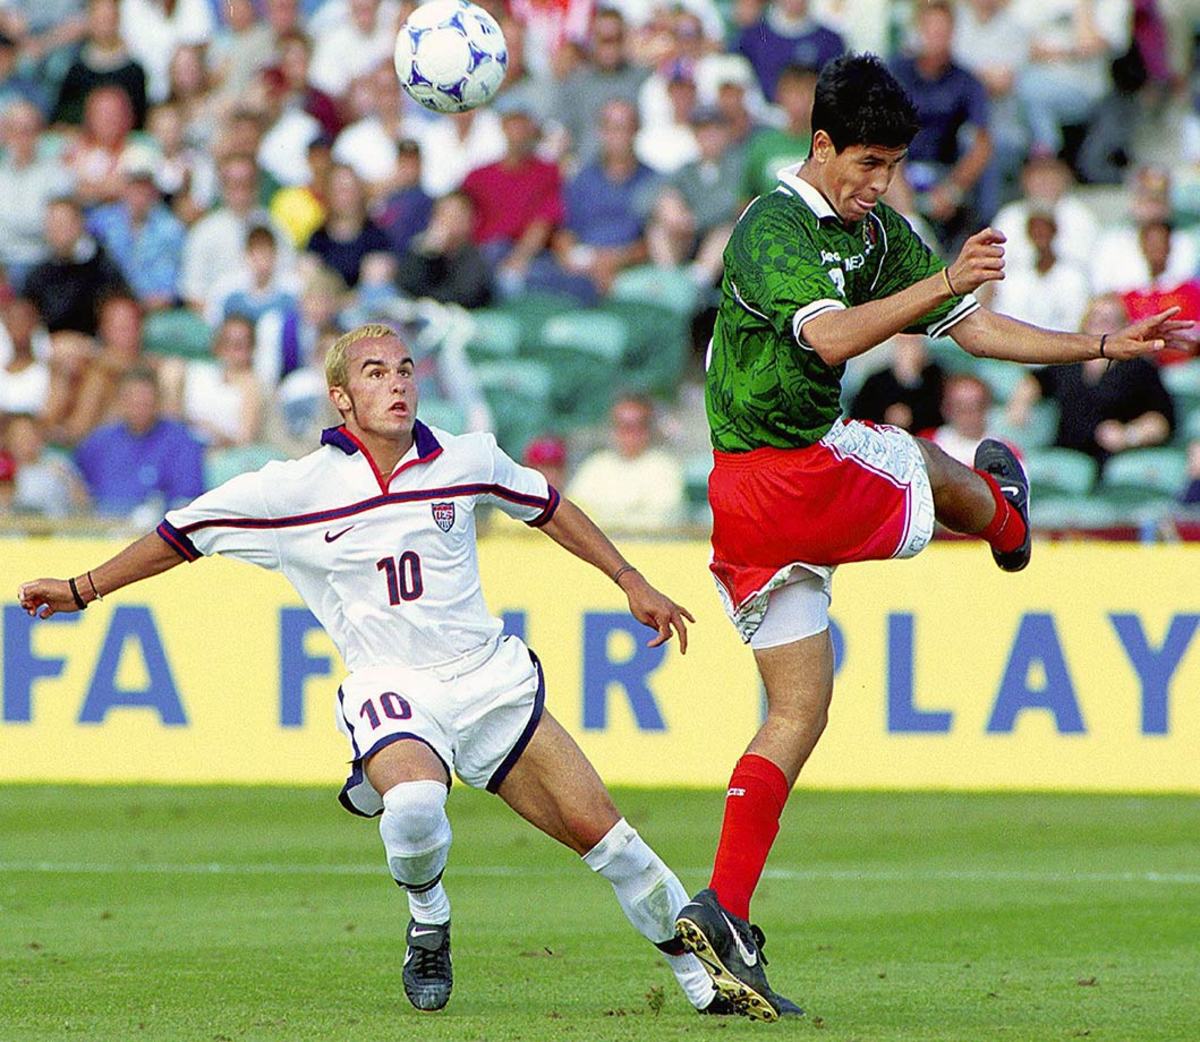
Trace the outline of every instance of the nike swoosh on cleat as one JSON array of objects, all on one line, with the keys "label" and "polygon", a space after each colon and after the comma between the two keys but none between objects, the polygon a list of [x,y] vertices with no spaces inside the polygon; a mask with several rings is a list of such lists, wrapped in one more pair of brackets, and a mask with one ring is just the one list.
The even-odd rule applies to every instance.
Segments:
[{"label": "nike swoosh on cleat", "polygon": [[757,953],[749,950],[741,939],[733,925],[725,914],[721,913],[723,919],[726,923],[732,936],[739,953],[745,964],[752,967],[757,965],[758,959]]},{"label": "nike swoosh on cleat", "polygon": [[333,535],[331,535],[327,530],[324,534],[325,543],[331,543],[340,538],[352,529],[356,525],[352,525]]},{"label": "nike swoosh on cleat", "polygon": [[1019,493],[1020,489],[1016,486],[1004,485],[1006,486],[1000,486],[1000,491],[1005,494],[1015,495]]},{"label": "nike swoosh on cleat", "polygon": [[410,938],[418,938],[428,936],[434,936],[441,932],[437,929],[429,929],[419,930],[415,929],[410,932]]}]

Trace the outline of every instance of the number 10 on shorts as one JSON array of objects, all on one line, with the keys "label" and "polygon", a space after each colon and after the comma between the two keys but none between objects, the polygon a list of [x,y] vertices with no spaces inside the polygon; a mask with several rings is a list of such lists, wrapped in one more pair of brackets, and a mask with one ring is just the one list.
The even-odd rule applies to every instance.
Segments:
[{"label": "number 10 on shorts", "polygon": [[[383,693],[378,697],[379,707],[382,711],[384,717],[394,720],[402,721],[411,718],[412,711],[410,704],[402,697],[394,692],[389,691]],[[359,715],[368,720],[373,730],[377,730],[381,723],[381,717],[374,700],[369,699],[362,704]]]}]

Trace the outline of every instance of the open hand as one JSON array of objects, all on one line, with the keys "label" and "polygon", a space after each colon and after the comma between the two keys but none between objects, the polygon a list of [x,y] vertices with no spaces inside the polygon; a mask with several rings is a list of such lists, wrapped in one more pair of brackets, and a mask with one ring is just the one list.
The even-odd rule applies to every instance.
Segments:
[{"label": "open hand", "polygon": [[1193,321],[1173,318],[1180,311],[1180,307],[1175,306],[1133,323],[1114,333],[1108,335],[1105,341],[1104,356],[1115,360],[1127,360],[1167,348],[1190,350],[1194,345],[1195,337],[1184,334],[1195,326]]},{"label": "open hand", "polygon": [[955,294],[963,295],[974,291],[987,282],[1002,280],[1004,276],[1004,247],[1007,238],[1000,232],[989,227],[982,230],[966,240],[957,258],[946,271]]},{"label": "open hand", "polygon": [[694,623],[695,619],[690,612],[654,588],[638,572],[631,572],[620,584],[628,597],[630,612],[639,622],[657,631],[657,636],[647,642],[647,647],[658,647],[672,638],[672,629],[678,633],[681,653],[687,653],[687,628],[684,619]]}]

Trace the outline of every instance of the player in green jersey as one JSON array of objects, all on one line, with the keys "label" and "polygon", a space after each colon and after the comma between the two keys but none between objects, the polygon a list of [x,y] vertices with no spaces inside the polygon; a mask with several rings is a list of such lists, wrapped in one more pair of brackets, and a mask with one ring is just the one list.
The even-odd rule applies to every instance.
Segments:
[{"label": "player in green jersey", "polygon": [[1012,451],[994,439],[979,445],[973,470],[905,431],[841,418],[840,383],[846,361],[904,331],[951,337],[971,355],[1031,363],[1068,363],[1099,356],[1121,361],[1175,345],[1189,323],[1173,319],[1173,308],[1104,337],[1048,331],[989,311],[976,301],[972,291],[1004,274],[1004,236],[989,228],[972,236],[947,268],[882,199],[919,126],[911,99],[873,55],[848,55],[827,64],[816,85],[809,159],[782,172],[776,188],[755,200],[741,216],[725,252],[723,293],[707,365],[706,397],[715,461],[709,487],[714,519],[712,569],[727,610],[754,655],[767,695],[767,718],[732,773],[711,883],[683,909],[677,921],[678,938],[704,962],[719,990],[750,1017],[770,1020],[799,1010],[771,990],[762,968],[762,932],[748,923],[749,903],[775,836],[789,791],[824,729],[832,693],[833,659],[827,616],[831,573],[842,562],[912,556],[928,544],[936,521],[987,541],[1000,568],[1016,572],[1030,557],[1027,479]]}]

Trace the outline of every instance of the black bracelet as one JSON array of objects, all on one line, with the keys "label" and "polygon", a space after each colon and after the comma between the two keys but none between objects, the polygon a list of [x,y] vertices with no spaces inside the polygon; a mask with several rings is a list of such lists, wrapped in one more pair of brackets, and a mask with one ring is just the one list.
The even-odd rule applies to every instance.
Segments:
[{"label": "black bracelet", "polygon": [[636,572],[636,568],[630,564],[626,564],[618,570],[612,577],[613,582],[619,585],[619,579],[627,572],[633,571]]},{"label": "black bracelet", "polygon": [[86,574],[93,593],[96,600],[103,600],[102,596],[99,592],[93,578],[90,569]]},{"label": "black bracelet", "polygon": [[86,610],[87,604],[82,598],[79,592],[74,578],[70,578],[68,581],[71,593],[73,597],[75,605],[78,610]]},{"label": "black bracelet", "polygon": [[1102,334],[1100,338],[1099,353],[1099,358],[1105,358],[1109,357],[1105,353],[1105,346],[1108,334]]}]

